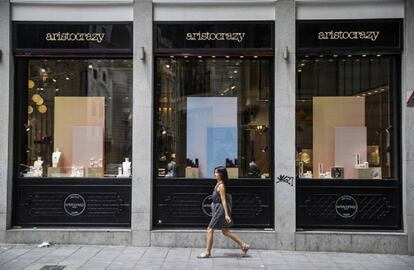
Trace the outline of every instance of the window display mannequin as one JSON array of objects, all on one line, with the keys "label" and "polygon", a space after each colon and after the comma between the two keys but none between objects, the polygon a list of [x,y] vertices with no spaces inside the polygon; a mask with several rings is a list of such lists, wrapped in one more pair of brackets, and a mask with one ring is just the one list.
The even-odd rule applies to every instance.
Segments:
[{"label": "window display mannequin", "polygon": [[126,157],[124,162],[122,164],[123,176],[126,177],[130,177],[131,175],[131,162],[130,162],[128,157]]},{"label": "window display mannequin", "polygon": [[59,148],[56,148],[55,152],[52,153],[52,166],[53,168],[57,168],[60,160],[61,155],[61,151],[60,153]]}]

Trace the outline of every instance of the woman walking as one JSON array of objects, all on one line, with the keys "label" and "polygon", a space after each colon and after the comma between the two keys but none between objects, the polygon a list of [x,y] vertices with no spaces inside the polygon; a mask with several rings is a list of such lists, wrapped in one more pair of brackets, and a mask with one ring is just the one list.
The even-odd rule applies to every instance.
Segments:
[{"label": "woman walking", "polygon": [[244,255],[246,255],[248,250],[249,250],[250,246],[241,240],[235,233],[231,232],[229,228],[234,224],[231,218],[231,212],[232,204],[231,197],[228,193],[226,196],[226,188],[225,184],[228,179],[228,176],[226,168],[221,166],[215,168],[214,172],[215,178],[217,182],[213,190],[212,197],[212,217],[207,229],[207,242],[205,251],[200,254],[197,258],[207,258],[211,256],[211,251],[213,242],[214,230],[217,229],[221,229],[223,235],[228,237],[237,243],[240,247]]}]

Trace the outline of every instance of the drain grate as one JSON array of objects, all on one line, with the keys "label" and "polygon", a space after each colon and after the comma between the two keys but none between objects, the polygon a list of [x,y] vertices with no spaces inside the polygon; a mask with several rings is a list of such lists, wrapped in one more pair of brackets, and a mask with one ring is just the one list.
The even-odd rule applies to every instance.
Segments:
[{"label": "drain grate", "polygon": [[67,266],[55,265],[46,265],[41,268],[38,270],[62,270]]}]

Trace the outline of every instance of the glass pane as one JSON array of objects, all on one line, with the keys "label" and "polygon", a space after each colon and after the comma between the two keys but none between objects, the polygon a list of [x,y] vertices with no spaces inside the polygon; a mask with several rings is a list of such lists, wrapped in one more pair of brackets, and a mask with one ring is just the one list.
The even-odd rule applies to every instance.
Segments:
[{"label": "glass pane", "polygon": [[28,95],[28,109],[27,122],[25,126],[27,133],[26,166],[22,167],[23,176],[39,177],[43,176],[56,177],[83,177],[128,176],[131,172],[129,160],[123,164],[125,170],[118,172],[126,158],[130,160],[132,151],[132,60],[82,60],[38,59],[29,61],[28,72],[29,76]]},{"label": "glass pane", "polygon": [[156,97],[157,101],[156,116],[156,144],[157,176],[163,177],[213,178],[213,168],[220,165],[227,167],[230,178],[239,178],[243,177],[264,178],[269,177],[270,128],[269,123],[269,97],[271,66],[271,58],[241,58],[161,57],[157,59],[156,82]]},{"label": "glass pane", "polygon": [[380,55],[350,55],[342,56],[335,55],[328,57],[298,57],[297,62],[296,138],[297,174],[301,178],[381,179],[396,177],[393,167],[394,160],[392,154],[394,146],[393,135],[393,113],[394,109],[393,98],[394,92],[391,72],[394,58]]}]

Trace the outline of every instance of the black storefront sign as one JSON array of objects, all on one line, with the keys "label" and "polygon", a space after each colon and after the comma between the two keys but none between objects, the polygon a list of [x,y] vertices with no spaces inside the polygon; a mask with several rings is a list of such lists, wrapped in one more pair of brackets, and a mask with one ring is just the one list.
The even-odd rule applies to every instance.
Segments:
[{"label": "black storefront sign", "polygon": [[401,51],[402,47],[402,20],[366,20],[360,21],[356,20],[326,21],[305,21],[297,21],[297,51],[318,50],[342,49],[345,50],[384,50]]},{"label": "black storefront sign", "polygon": [[274,47],[273,35],[274,27],[274,22],[210,22],[206,23],[200,22],[186,22],[184,23],[156,23],[154,27],[155,31],[154,35],[155,49],[156,53],[168,52],[172,50],[176,51],[185,50],[214,51],[227,50],[252,50],[261,51],[272,50]]},{"label": "black storefront sign", "polygon": [[132,42],[133,40],[132,23],[49,23],[16,22],[13,26],[14,36],[14,46],[16,55],[26,55],[62,53],[89,54],[93,53],[128,54],[132,54]]}]

